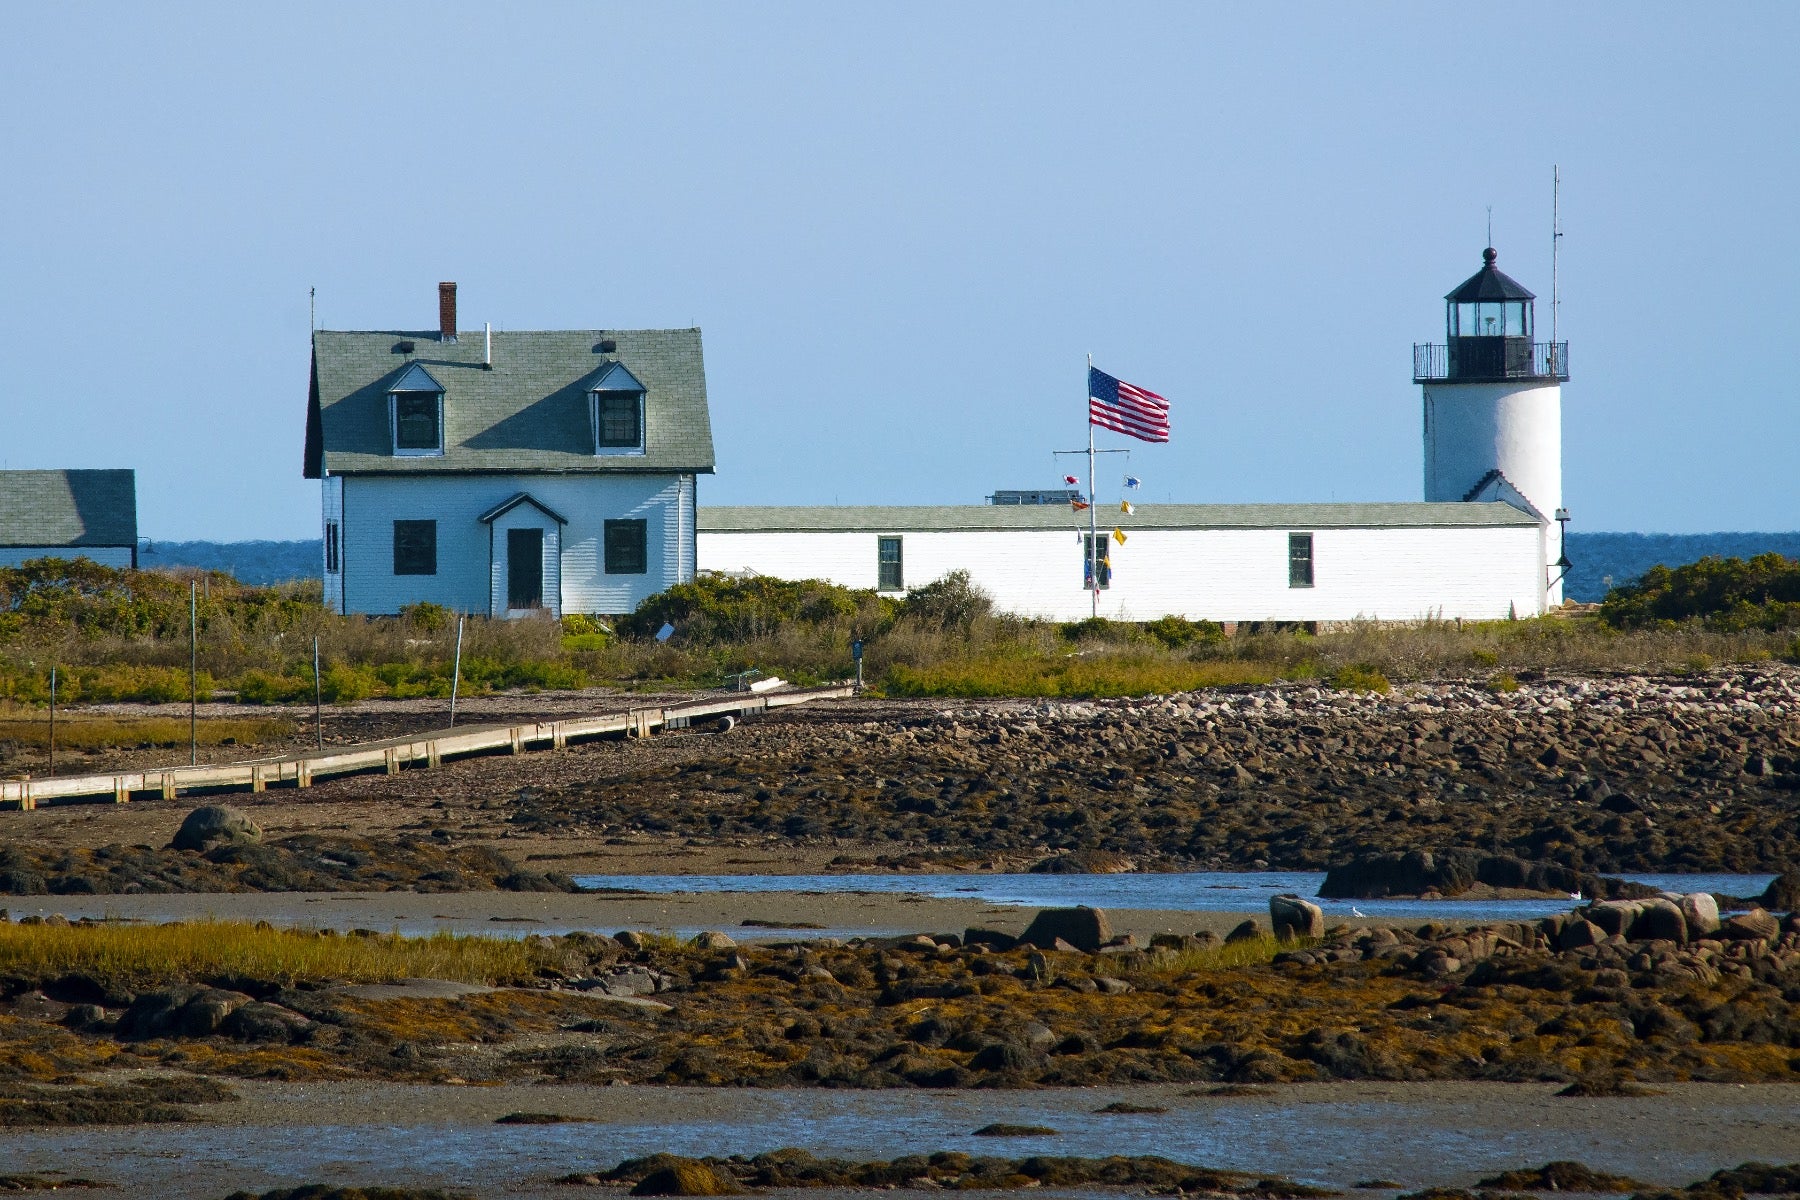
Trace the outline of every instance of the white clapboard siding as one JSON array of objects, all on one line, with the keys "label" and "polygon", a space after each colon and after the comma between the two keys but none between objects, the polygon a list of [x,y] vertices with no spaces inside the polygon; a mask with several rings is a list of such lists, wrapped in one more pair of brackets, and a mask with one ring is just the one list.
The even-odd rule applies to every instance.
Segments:
[{"label": "white clapboard siding", "polygon": [[[344,508],[343,477],[327,477],[321,482],[322,516],[321,562],[324,601],[328,610],[344,612],[342,537],[342,519]],[[329,548],[330,531],[335,524],[339,539],[339,557],[335,565],[330,561]]]},{"label": "white clapboard siding", "polygon": [[[1127,544],[1112,547],[1113,584],[1100,595],[1100,615],[1123,620],[1151,620],[1167,615],[1223,621],[1417,620],[1425,617],[1491,619],[1538,614],[1543,605],[1541,533],[1535,525],[1462,528],[1422,527],[1288,529],[1144,529],[1131,532]],[[1083,544],[1073,531],[1013,530],[889,532],[903,539],[904,584],[914,588],[960,568],[993,597],[1001,611],[1065,621],[1088,617],[1091,603],[1083,585]],[[702,532],[697,563],[701,570],[757,573],[787,579],[820,578],[858,589],[877,586],[877,532]],[[1288,586],[1288,533],[1312,532],[1315,585],[1309,589]]]},{"label": "white clapboard siding", "polygon": [[133,547],[88,547],[50,546],[26,547],[0,547],[0,567],[14,567],[33,559],[56,558],[70,560],[85,558],[99,565],[119,569],[130,569],[133,565]]},{"label": "white clapboard siding", "polygon": [[[356,613],[393,613],[406,604],[427,600],[463,612],[487,614],[497,595],[504,602],[504,532],[494,533],[478,517],[523,491],[568,520],[557,538],[545,538],[558,549],[558,570],[546,569],[546,597],[551,603],[560,582],[560,613],[622,614],[691,573],[694,513],[691,475],[621,474],[531,474],[357,475],[341,477],[344,542],[344,611]],[[437,520],[437,573],[432,576],[396,576],[393,572],[393,522],[410,519]],[[648,568],[645,574],[609,575],[604,572],[603,531],[606,519],[645,519]],[[537,509],[524,505],[508,514],[528,523],[543,516]]]}]

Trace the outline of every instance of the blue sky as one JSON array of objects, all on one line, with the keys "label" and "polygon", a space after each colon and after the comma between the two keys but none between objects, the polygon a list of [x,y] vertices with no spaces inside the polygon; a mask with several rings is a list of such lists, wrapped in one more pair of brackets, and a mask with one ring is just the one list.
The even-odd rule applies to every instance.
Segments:
[{"label": "blue sky", "polygon": [[9,12],[0,76],[0,462],[7,466],[136,466],[146,536],[225,539],[317,536],[317,486],[300,479],[310,287],[324,328],[433,327],[437,280],[458,280],[466,328],[703,327],[718,457],[701,503],[975,503],[994,488],[1054,485],[1052,450],[1083,444],[1085,358],[1173,400],[1175,442],[1133,451],[1147,502],[1418,499],[1420,399],[1410,380],[1410,344],[1442,338],[1442,294],[1478,268],[1489,204],[1502,268],[1548,297],[1551,164],[1563,169],[1563,315],[1574,379],[1565,390],[1565,482],[1577,529],[1685,531],[1800,528],[1800,411],[1792,356],[1800,321],[1799,6],[1519,5],[1456,12],[1439,5],[464,5],[26,5]]}]

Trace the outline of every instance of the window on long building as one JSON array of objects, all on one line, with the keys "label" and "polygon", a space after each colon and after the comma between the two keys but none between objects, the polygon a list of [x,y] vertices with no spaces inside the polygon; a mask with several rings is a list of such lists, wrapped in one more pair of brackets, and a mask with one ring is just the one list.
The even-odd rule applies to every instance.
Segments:
[{"label": "window on long building", "polygon": [[324,541],[325,569],[327,573],[337,573],[340,569],[340,527],[336,521],[326,522]]},{"label": "window on long building", "polygon": [[878,591],[899,591],[904,589],[902,539],[896,536],[878,538]]},{"label": "window on long building", "polygon": [[1288,538],[1289,585],[1292,588],[1309,588],[1314,586],[1313,533],[1289,533]]}]

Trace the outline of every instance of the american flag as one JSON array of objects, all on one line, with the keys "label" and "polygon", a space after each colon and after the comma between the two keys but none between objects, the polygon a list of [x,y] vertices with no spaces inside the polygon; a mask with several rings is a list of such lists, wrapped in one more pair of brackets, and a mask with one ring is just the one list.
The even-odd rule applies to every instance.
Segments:
[{"label": "american flag", "polygon": [[1150,442],[1166,442],[1170,441],[1169,404],[1162,396],[1112,377],[1096,368],[1089,367],[1090,398],[1090,424]]}]

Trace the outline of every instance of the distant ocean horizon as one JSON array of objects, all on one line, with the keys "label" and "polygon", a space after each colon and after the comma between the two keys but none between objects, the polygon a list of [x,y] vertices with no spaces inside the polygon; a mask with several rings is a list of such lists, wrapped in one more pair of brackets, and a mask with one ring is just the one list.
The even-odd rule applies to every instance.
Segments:
[{"label": "distant ocean horizon", "polygon": [[[1573,565],[1564,584],[1568,598],[1591,603],[1603,599],[1609,588],[1633,581],[1654,565],[1681,566],[1707,556],[1744,558],[1773,551],[1800,560],[1800,532],[1723,532],[1688,534],[1601,532],[1570,532],[1566,552]],[[196,568],[228,572],[244,583],[262,585],[320,577],[322,543],[313,539],[289,541],[150,541],[140,550],[140,565],[145,568]]]}]

